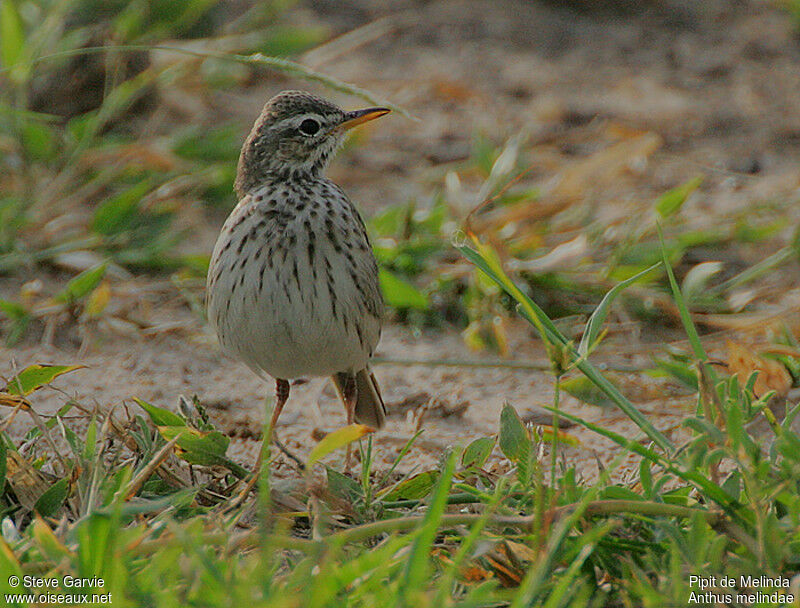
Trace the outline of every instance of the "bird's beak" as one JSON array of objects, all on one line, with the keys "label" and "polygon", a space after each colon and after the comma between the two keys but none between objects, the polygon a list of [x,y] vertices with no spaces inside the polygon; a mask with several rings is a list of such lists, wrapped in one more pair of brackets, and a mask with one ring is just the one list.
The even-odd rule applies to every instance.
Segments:
[{"label": "bird's beak", "polygon": [[383,107],[375,107],[357,110],[346,112],[344,121],[337,126],[337,129],[346,130],[361,124],[381,117],[390,112],[390,109]]}]

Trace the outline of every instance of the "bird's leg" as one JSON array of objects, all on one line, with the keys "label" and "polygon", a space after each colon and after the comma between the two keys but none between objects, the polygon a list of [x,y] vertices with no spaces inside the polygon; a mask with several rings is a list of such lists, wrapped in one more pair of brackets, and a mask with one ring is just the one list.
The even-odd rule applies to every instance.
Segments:
[{"label": "bird's leg", "polygon": [[254,487],[260,477],[264,448],[263,442],[270,442],[275,434],[274,430],[281,412],[288,399],[290,391],[290,386],[287,380],[283,379],[276,379],[276,401],[266,436],[262,437],[262,445],[252,475],[238,496],[234,503],[234,507],[242,503],[247,496]]},{"label": "bird's leg", "polygon": [[290,391],[290,385],[288,381],[284,379],[276,379],[276,403],[274,407],[269,429],[271,436],[274,435],[274,431],[279,417],[284,406],[288,399]]},{"label": "bird's leg", "polygon": [[[355,419],[355,411],[357,399],[357,386],[355,376],[349,373],[340,373],[341,383],[341,392],[346,411],[346,418],[348,426],[354,423]],[[351,465],[352,445],[348,443],[345,464],[345,470],[349,472]]]}]

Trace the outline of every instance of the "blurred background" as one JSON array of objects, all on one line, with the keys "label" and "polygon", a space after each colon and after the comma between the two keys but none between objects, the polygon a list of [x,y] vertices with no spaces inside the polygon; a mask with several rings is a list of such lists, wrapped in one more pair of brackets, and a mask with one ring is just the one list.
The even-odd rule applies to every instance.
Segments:
[{"label": "blurred background", "polygon": [[[491,244],[515,281],[575,340],[607,290],[662,260],[657,226],[685,297],[711,353],[735,370],[772,369],[767,388],[787,393],[798,383],[800,207],[800,5],[797,0],[685,1],[339,1],[151,0],[0,0],[0,306],[2,375],[33,362],[82,363],[90,367],[62,381],[66,396],[108,407],[133,395],[174,408],[179,393],[196,394],[248,459],[259,431],[265,386],[219,352],[204,323],[203,290],[208,259],[219,228],[236,201],[232,189],[240,145],[266,99],[286,88],[301,88],[329,97],[346,108],[389,102],[398,110],[354,134],[328,172],[363,211],[379,262],[388,322],[376,365],[398,436],[384,441],[395,453],[417,426],[430,427],[420,448],[432,459],[455,438],[492,431],[504,400],[535,419],[538,405],[552,400],[552,380],[541,344],[506,297],[452,247],[466,241],[465,221],[479,240]],[[623,380],[628,391],[666,432],[680,425],[697,382],[663,268],[645,274],[618,299],[595,357]],[[290,446],[312,445],[316,430],[338,426],[339,409],[329,388],[321,395],[301,387],[284,417]],[[632,422],[575,383],[566,406],[623,433]],[[43,396],[42,407],[59,408],[65,395]],[[577,453],[594,466],[594,451]]]}]

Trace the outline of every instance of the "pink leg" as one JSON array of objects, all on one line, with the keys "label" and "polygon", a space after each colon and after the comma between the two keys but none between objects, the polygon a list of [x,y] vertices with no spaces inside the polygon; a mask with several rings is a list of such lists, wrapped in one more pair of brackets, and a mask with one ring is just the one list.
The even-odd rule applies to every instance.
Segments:
[{"label": "pink leg", "polygon": [[276,403],[273,412],[270,425],[270,432],[273,433],[282,410],[288,399],[290,391],[290,385],[288,381],[284,379],[276,379]]},{"label": "pink leg", "polygon": [[[283,379],[276,379],[276,400],[271,419],[268,435],[262,438],[262,442],[265,441],[270,442],[274,434],[274,430],[281,412],[288,399],[290,390],[290,386],[287,380]],[[251,476],[233,504],[233,508],[241,504],[250,492],[255,486],[259,478],[262,464],[263,445],[260,451],[253,472]]]},{"label": "pink leg", "polygon": [[[347,424],[350,425],[355,422],[355,410],[357,399],[357,390],[356,379],[352,374],[346,373],[341,373],[338,377],[342,380],[341,384],[342,388],[342,396],[346,411],[346,416]],[[352,455],[351,444],[348,443],[346,455],[345,468],[348,472],[351,467],[351,457]]]}]

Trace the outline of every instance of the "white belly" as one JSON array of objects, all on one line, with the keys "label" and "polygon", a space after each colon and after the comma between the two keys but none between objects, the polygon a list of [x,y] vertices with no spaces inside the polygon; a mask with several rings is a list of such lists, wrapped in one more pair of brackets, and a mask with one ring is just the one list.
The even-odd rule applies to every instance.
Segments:
[{"label": "white belly", "polygon": [[[377,276],[371,256],[365,268],[361,262],[364,252],[338,247],[325,238],[325,218],[317,214],[311,224],[315,237],[308,238],[310,217],[302,212],[283,219],[285,226],[264,225],[264,216],[252,202],[250,208],[240,205],[227,221],[215,247],[209,271],[208,292],[208,315],[223,347],[229,354],[240,358],[257,373],[265,372],[275,378],[290,379],[309,376],[327,376],[344,371],[359,371],[365,367],[380,337],[380,317],[374,313]],[[309,254],[309,240],[313,240],[313,255]]]}]

